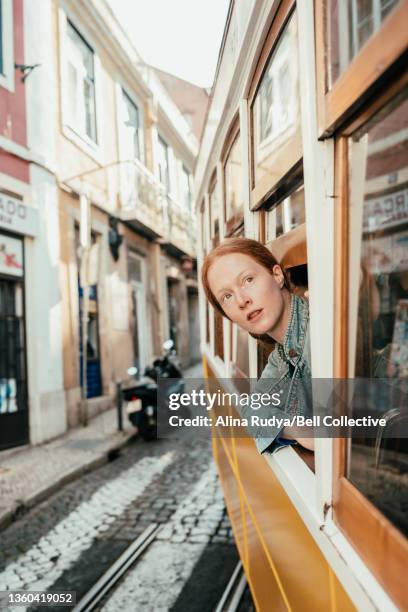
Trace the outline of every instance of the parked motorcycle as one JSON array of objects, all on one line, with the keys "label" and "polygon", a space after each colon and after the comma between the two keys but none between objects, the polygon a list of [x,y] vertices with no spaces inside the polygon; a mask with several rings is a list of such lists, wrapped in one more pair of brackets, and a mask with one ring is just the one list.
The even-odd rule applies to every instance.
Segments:
[{"label": "parked motorcycle", "polygon": [[[161,378],[182,379],[181,365],[177,356],[173,341],[170,339],[163,343],[164,354],[153,362],[153,365],[145,369],[145,375],[151,378],[156,382]],[[184,382],[183,387],[184,389]]]},{"label": "parked motorcycle", "polygon": [[[151,366],[146,367],[143,378],[137,381],[135,385],[122,390],[122,399],[127,402],[126,409],[129,419],[138,430],[141,437],[148,442],[157,438],[157,420],[158,386],[159,379],[171,379],[168,385],[164,387],[164,404],[162,408],[166,408],[166,401],[170,394],[175,392],[180,393],[184,390],[184,381],[172,339],[163,343],[164,354],[160,358],[156,359]],[[132,367],[127,370],[128,375],[137,377],[138,371],[136,367]]]}]

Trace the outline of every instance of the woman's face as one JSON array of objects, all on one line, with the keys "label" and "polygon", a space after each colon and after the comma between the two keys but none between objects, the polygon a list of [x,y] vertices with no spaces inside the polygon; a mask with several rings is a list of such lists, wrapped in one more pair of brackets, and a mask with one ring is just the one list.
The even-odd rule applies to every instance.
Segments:
[{"label": "woman's face", "polygon": [[270,332],[278,325],[284,312],[285,305],[281,289],[284,283],[284,278],[280,266],[275,265],[269,274],[269,271],[249,256],[244,254],[229,254],[218,257],[209,268],[208,275],[208,282],[211,290],[224,311],[230,319],[247,331],[256,334],[262,334]]}]

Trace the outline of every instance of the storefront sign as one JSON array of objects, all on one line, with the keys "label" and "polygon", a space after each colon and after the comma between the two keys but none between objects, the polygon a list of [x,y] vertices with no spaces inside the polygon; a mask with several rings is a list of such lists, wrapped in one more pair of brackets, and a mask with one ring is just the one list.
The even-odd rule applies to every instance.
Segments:
[{"label": "storefront sign", "polygon": [[0,234],[0,274],[4,274],[22,277],[24,272],[23,253],[23,248],[22,241],[2,234]]},{"label": "storefront sign", "polygon": [[408,189],[396,191],[376,198],[366,200],[364,204],[364,218],[363,223],[365,231],[373,232],[377,230],[399,225],[408,221]]},{"label": "storefront sign", "polygon": [[33,236],[37,235],[38,215],[38,210],[26,205],[22,201],[0,192],[0,228],[7,229],[22,234]]}]

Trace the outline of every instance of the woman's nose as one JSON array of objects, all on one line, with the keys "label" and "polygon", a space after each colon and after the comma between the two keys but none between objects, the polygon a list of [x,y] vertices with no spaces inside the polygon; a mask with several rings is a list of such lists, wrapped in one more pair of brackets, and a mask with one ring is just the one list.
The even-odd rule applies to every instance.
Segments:
[{"label": "woman's nose", "polygon": [[244,309],[251,301],[249,296],[244,294],[238,294],[237,298],[237,302],[240,309]]}]

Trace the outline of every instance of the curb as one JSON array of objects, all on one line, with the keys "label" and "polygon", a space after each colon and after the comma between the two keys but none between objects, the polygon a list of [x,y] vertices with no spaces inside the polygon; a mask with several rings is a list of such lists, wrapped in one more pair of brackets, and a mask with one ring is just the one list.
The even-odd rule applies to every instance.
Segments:
[{"label": "curb", "polygon": [[112,456],[119,452],[123,448],[129,444],[133,439],[137,437],[137,431],[130,433],[125,439],[115,444],[107,450],[103,452],[101,456],[97,457],[66,474],[48,486],[37,491],[27,499],[15,502],[12,508],[6,510],[0,514],[0,532],[11,524],[23,516],[36,505],[45,500],[64,486],[84,475],[91,472],[108,463],[112,460]]}]

